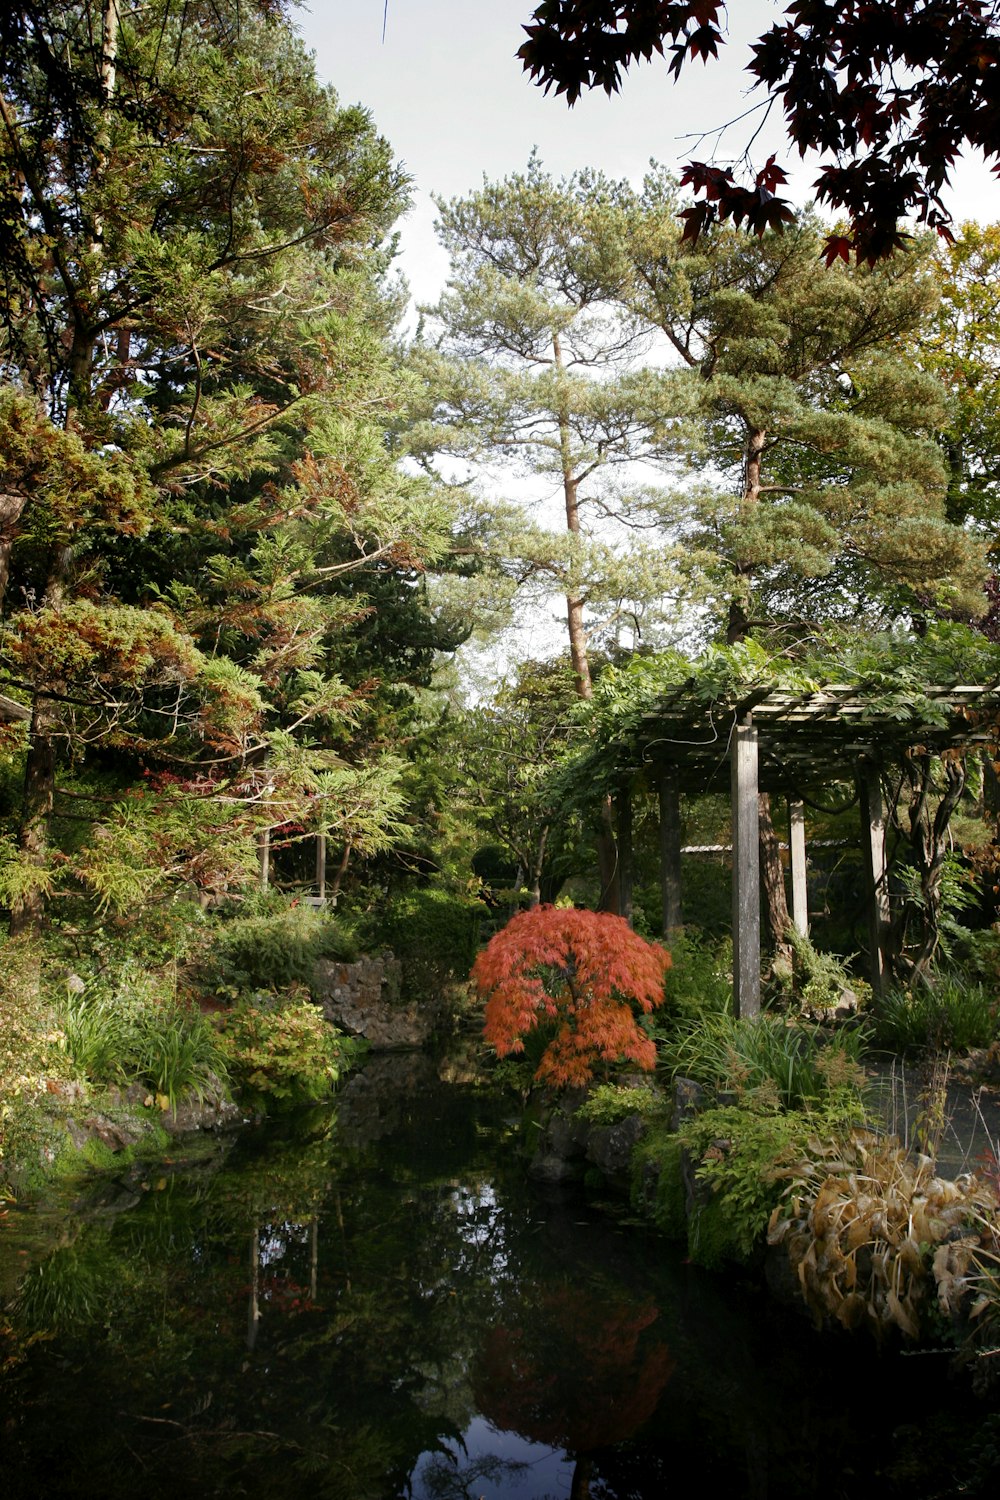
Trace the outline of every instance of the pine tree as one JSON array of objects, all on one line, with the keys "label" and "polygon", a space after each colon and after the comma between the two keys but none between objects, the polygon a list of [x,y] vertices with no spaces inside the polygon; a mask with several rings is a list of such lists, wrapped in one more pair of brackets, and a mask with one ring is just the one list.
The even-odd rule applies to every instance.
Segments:
[{"label": "pine tree", "polygon": [[[349,729],[360,713],[359,686],[343,681],[331,656],[332,637],[370,610],[364,598],[343,599],[343,579],[374,569],[412,571],[446,550],[451,516],[424,481],[403,475],[386,450],[384,427],[406,395],[384,347],[396,306],[384,289],[387,231],[405,199],[405,181],[364,110],[339,106],[275,4],[85,1],[81,4],[22,5],[0,25],[4,293],[0,336],[0,586],[5,587],[2,663],[10,694],[8,739],[24,739],[25,777],[16,850],[8,845],[0,881],[16,927],[36,927],[55,881],[83,883],[101,902],[129,908],[141,868],[149,891],[164,879],[218,888],[249,876],[257,833],[290,818],[376,846],[398,811],[394,762],[377,747],[368,763],[352,762]],[[76,792],[75,815],[94,818],[94,839],[68,863],[51,844],[61,785]],[[148,769],[141,800],[128,785]]]}]

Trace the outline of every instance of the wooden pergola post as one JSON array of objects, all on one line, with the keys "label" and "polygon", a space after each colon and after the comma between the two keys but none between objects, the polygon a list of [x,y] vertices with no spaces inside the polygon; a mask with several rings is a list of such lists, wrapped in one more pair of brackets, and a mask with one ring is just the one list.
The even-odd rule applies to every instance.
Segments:
[{"label": "wooden pergola post", "polygon": [[733,870],[732,875],[732,907],[734,999],[736,1016],[758,1016],[760,1008],[760,880],[758,854],[759,826],[758,801],[758,736],[749,714],[733,731],[730,754],[731,764]]},{"label": "wooden pergola post", "polygon": [[794,799],[789,801],[789,839],[792,893],[792,918],[795,929],[804,937],[808,937],[809,924],[808,919],[807,881],[804,806],[801,800]]},{"label": "wooden pergola post", "polygon": [[617,802],[618,875],[619,889],[619,913],[632,928],[633,922],[633,815],[631,781],[626,781],[620,787]]},{"label": "wooden pergola post", "polygon": [[326,837],[324,833],[319,833],[316,839],[316,882],[318,890],[318,901],[321,906],[325,904],[326,898]]},{"label": "wooden pergola post", "polygon": [[658,787],[661,890],[663,929],[664,937],[668,939],[679,931],[683,924],[681,875],[681,836],[679,787],[676,774],[668,771],[661,774]]},{"label": "wooden pergola post", "polygon": [[269,887],[270,873],[270,828],[264,828],[259,846],[259,888],[262,893],[266,893]]},{"label": "wooden pergola post", "polygon": [[860,761],[858,771],[859,797],[861,818],[862,852],[867,900],[871,979],[875,994],[884,992],[888,976],[887,946],[890,921],[890,912],[885,845],[885,820],[878,766],[870,762]]}]

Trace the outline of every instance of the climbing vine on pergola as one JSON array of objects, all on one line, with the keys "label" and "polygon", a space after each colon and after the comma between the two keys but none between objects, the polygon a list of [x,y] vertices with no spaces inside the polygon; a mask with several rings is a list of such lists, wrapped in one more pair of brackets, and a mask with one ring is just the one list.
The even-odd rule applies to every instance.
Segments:
[{"label": "climbing vine on pergola", "polygon": [[[860,837],[868,895],[869,955],[876,988],[890,976],[911,980],[925,974],[938,945],[942,873],[949,844],[949,822],[968,785],[971,751],[995,753],[1000,717],[1000,649],[967,627],[940,623],[921,637],[900,633],[859,641],[834,637],[793,651],[770,652],[754,641],[712,649],[695,663],[676,654],[638,659],[602,675],[576,749],[561,770],[567,796],[586,802],[611,791],[617,800],[623,914],[631,913],[631,794],[640,787],[656,788],[659,799],[664,932],[678,927],[681,919],[679,795],[719,790],[729,783],[732,799],[734,976],[739,1013],[755,1013],[760,993],[760,905],[758,859],[758,792],[782,794],[790,803],[793,910],[797,927],[806,929],[803,803],[839,783],[855,786],[861,815]],[[916,879],[895,912],[890,909],[885,835],[887,823],[901,835]]]}]

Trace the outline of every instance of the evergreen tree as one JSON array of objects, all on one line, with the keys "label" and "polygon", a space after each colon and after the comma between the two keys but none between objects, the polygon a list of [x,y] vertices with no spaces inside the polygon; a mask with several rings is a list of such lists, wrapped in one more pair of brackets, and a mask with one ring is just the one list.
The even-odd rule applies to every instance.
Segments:
[{"label": "evergreen tree", "polygon": [[640,195],[621,194],[636,272],[625,305],[664,333],[687,373],[689,420],[679,429],[671,409],[664,414],[662,455],[699,476],[701,483],[663,497],[664,519],[674,516],[733,642],[756,624],[790,621],[805,629],[822,618],[869,616],[884,620],[929,606],[975,615],[982,607],[983,548],[946,516],[947,475],[936,436],[948,420],[947,392],[939,381],[915,367],[907,345],[933,314],[937,299],[926,249],[874,268],[822,267],[820,228],[807,216],[781,233],[752,242],[731,231],[717,231],[689,252],[677,231],[673,183],[654,173]]},{"label": "evergreen tree", "polygon": [[[0,584],[5,588],[2,649],[9,741],[24,740],[25,786],[1,880],[16,928],[38,926],[47,894],[60,882],[125,910],[172,880],[217,890],[248,877],[259,832],[290,820],[368,848],[383,842],[398,807],[396,763],[377,747],[367,762],[349,754],[360,689],[339,676],[330,641],[369,612],[367,600],[344,597],[343,579],[377,569],[417,569],[447,549],[451,516],[424,481],[404,476],[387,452],[383,428],[406,394],[385,350],[396,305],[385,289],[386,233],[404,201],[405,181],[364,110],[339,106],[275,4],[85,1],[9,12],[0,28],[4,295],[0,345]],[[52,820],[73,790],[75,814],[98,824],[69,859],[52,845]],[[142,799],[129,787],[143,767],[150,773]]]}]

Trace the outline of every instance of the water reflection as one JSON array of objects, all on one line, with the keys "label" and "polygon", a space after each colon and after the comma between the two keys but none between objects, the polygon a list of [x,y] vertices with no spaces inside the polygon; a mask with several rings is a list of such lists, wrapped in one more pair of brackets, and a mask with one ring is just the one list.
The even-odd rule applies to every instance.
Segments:
[{"label": "water reflection", "polygon": [[131,1175],[65,1214],[11,1214],[1,1229],[0,1411],[5,1497],[72,1491],[77,1496],[283,1496],[299,1485],[321,1500],[429,1500],[451,1496],[657,1500],[684,1471],[727,1496],[853,1496],[876,1463],[881,1494],[950,1493],[963,1463],[963,1494],[988,1470],[967,1420],[959,1462],[954,1445],[928,1458],[933,1418],[912,1437],[913,1413],[928,1410],[928,1374],[914,1362],[880,1363],[868,1345],[821,1345],[741,1286],[693,1273],[658,1239],[587,1210],[578,1198],[538,1194],[525,1180],[501,1107],[474,1091],[437,1086],[424,1060],[384,1061],[350,1083],[337,1108],[238,1140],[205,1145],[200,1156]]}]

